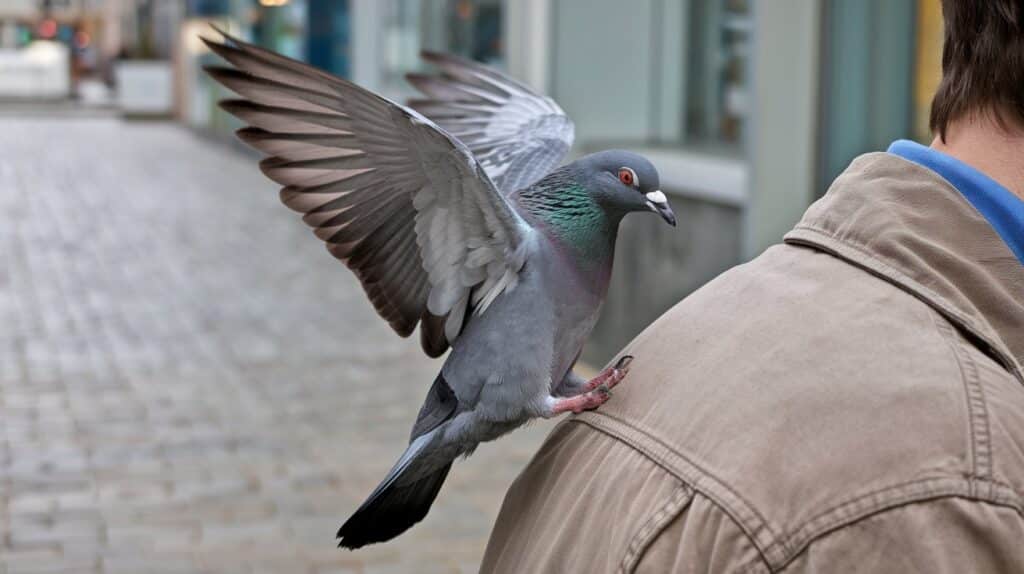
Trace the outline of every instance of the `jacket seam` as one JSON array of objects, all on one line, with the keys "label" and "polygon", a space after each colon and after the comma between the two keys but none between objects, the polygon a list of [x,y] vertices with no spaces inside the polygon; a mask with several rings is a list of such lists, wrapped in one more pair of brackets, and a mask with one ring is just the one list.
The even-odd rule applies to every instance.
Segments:
[{"label": "jacket seam", "polygon": [[[990,330],[981,328],[972,318],[967,316],[933,291],[869,251],[866,247],[848,238],[839,239],[827,230],[805,223],[799,223],[785,236],[784,241],[789,244],[806,246],[829,254],[840,259],[847,261],[894,285],[937,310],[950,321],[961,325],[992,349],[994,353],[998,353],[999,363],[1024,386],[1024,369],[997,335],[991,334]],[[861,257],[872,262],[872,266],[836,249],[840,246],[851,250]],[[801,232],[818,236],[817,240],[801,236]]]},{"label": "jacket seam", "polygon": [[986,479],[992,476],[993,465],[991,447],[990,425],[983,388],[980,383],[977,366],[970,354],[956,338],[956,334],[952,325],[940,317],[935,317],[934,322],[938,331],[950,346],[958,365],[965,394],[965,404],[968,414],[968,429],[971,440],[971,471],[973,476]]},{"label": "jacket seam", "polygon": [[968,476],[922,479],[901,482],[858,494],[819,513],[805,522],[801,527],[777,540],[778,548],[770,547],[765,549],[766,554],[777,558],[768,562],[773,571],[778,571],[804,551],[809,544],[823,535],[893,507],[940,498],[953,496],[983,501],[1013,508],[1020,513],[1024,513],[1019,494],[1011,486],[986,478]]},{"label": "jacket seam", "polygon": [[681,511],[689,506],[693,498],[693,489],[677,479],[679,484],[669,499],[662,505],[656,509],[631,538],[621,562],[617,570],[618,574],[632,574],[635,570],[646,551],[657,537],[672,521],[676,519]]},{"label": "jacket seam", "polygon": [[[972,330],[980,333],[982,329],[976,325],[973,319],[966,316],[957,309],[947,304],[943,298],[929,288],[921,284],[898,269],[885,260],[878,257],[869,251],[866,246],[847,238],[840,239],[835,237],[827,230],[804,223],[795,226],[793,231],[806,231],[821,235],[826,239],[839,243],[852,249],[861,255],[875,262],[879,267],[890,275],[880,274],[882,278],[901,287],[913,284],[915,289],[903,289],[930,304],[940,307],[945,313]],[[829,250],[828,246],[806,243],[798,237],[788,240],[795,243],[802,243],[818,249],[824,248]]]},{"label": "jacket seam", "polygon": [[[796,551],[770,570],[772,573],[781,574],[797,559],[808,550],[813,543],[833,533],[863,521],[909,505],[938,501],[952,498],[994,505],[1011,509],[1024,519],[1024,511],[1019,496],[1009,487],[993,481],[985,481],[980,479],[968,478],[962,482],[988,482],[992,496],[980,496],[969,494],[979,490],[968,483],[965,488],[952,487],[938,490],[926,496],[909,496],[901,500],[890,500],[888,504],[879,507],[868,512],[863,512],[851,517],[837,521],[829,527],[820,529],[814,534],[801,541]],[[895,488],[897,489],[916,484],[907,483]],[[933,479],[919,482],[935,482]]]},{"label": "jacket seam", "polygon": [[[817,522],[825,524],[842,522],[842,519],[829,518],[845,513],[857,513],[850,516],[858,516],[862,513],[869,514],[883,510],[889,506],[909,503],[914,501],[954,495],[982,499],[1013,507],[1024,513],[1024,507],[1017,492],[1012,486],[992,480],[968,475],[967,477],[948,477],[911,480],[889,485],[858,494],[834,505],[806,521],[804,525],[787,538],[799,540],[808,537],[801,532],[817,530],[811,525]],[[988,482],[991,488],[985,489],[992,493],[989,497],[975,494],[978,490],[970,486],[970,482]],[[899,492],[905,493],[883,500],[886,495],[892,495]],[[817,536],[810,533],[810,537]]]},{"label": "jacket seam", "polygon": [[[565,424],[574,423],[583,424],[616,440],[626,444],[687,485],[694,491],[709,499],[741,530],[758,553],[762,562],[770,569],[771,562],[767,552],[778,543],[778,535],[773,531],[768,522],[753,506],[724,482],[671,447],[632,423],[617,418],[604,413],[591,412],[566,420]],[[662,456],[657,455],[647,442],[653,442],[661,446],[667,454],[675,456],[694,469],[697,473],[688,473],[678,468]],[[637,440],[606,427],[599,419],[606,419],[614,424],[623,426],[627,431],[641,435],[644,440]],[[713,487],[719,487],[730,497],[743,504],[741,509],[727,502],[724,497],[713,488],[707,488],[700,479],[702,476],[713,481]],[[752,526],[749,521],[738,514],[751,514],[757,524]],[[764,531],[764,536],[756,534],[757,530]]]},{"label": "jacket seam", "polygon": [[[753,527],[736,515],[736,509],[714,492],[702,487],[698,476],[689,477],[666,460],[655,455],[645,442],[652,441],[660,444],[657,438],[644,432],[641,440],[624,436],[613,429],[605,428],[602,422],[575,417],[564,422],[583,424],[629,446],[680,480],[694,491],[706,497],[730,518],[760,555],[760,560],[770,572],[779,572],[803,552],[815,540],[828,533],[892,508],[939,498],[956,497],[990,503],[1011,508],[1024,516],[1024,508],[1019,493],[1011,486],[986,477],[973,476],[920,479],[890,485],[859,494],[831,507],[806,521],[804,525],[790,534],[779,536],[770,531],[765,520],[751,507],[744,509],[758,516],[762,523],[757,528],[768,531],[770,540],[767,544],[759,543]],[[669,447],[667,451],[679,457],[741,501],[745,502],[726,485]],[[625,426],[627,430],[641,432],[630,424],[601,413],[600,417]]]}]

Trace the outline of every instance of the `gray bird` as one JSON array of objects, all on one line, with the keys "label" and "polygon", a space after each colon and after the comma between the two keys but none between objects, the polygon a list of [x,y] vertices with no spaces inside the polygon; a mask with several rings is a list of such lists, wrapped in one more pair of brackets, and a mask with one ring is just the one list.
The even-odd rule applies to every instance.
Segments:
[{"label": "gray bird", "polygon": [[205,40],[209,47],[235,67],[208,67],[209,75],[242,97],[221,102],[221,107],[250,125],[236,132],[242,140],[271,156],[260,163],[263,173],[280,184],[283,204],[299,212],[332,254],[354,271],[378,313],[404,338],[419,326],[422,349],[433,358],[451,349],[413,425],[409,445],[387,476],[338,532],[339,546],[352,549],[398,536],[426,515],[455,459],[533,419],[596,408],[610,398],[609,389],[622,380],[633,358],[627,356],[589,381],[571,371],[606,299],[619,222],[629,212],[654,212],[671,225],[676,223],[651,162],[627,151],[603,151],[557,168],[572,144],[573,123],[554,101],[487,67],[447,55],[425,53],[423,57],[441,70],[437,76],[411,75],[409,79],[426,97],[405,107],[327,73],[221,33],[224,41]]}]

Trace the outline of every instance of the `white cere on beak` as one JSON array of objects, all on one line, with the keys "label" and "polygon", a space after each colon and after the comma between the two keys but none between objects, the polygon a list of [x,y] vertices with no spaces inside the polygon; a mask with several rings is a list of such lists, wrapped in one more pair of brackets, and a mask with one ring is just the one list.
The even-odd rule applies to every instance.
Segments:
[{"label": "white cere on beak", "polygon": [[660,190],[656,190],[645,194],[645,196],[651,203],[663,205],[667,203],[667,199],[664,193]]}]

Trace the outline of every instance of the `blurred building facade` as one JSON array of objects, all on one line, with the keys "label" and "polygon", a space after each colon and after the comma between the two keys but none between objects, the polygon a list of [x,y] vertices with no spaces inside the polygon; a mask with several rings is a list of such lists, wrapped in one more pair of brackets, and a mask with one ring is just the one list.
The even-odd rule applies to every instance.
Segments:
[{"label": "blurred building facade", "polygon": [[201,65],[217,61],[197,39],[214,21],[246,39],[314,64],[399,100],[411,95],[401,76],[421,66],[417,54],[421,48],[453,52],[502,68],[554,97],[577,123],[577,154],[619,146],[646,154],[657,164],[681,225],[674,230],[635,216],[623,226],[610,299],[587,356],[601,362],[668,307],[728,267],[751,258],[778,240],[856,154],[885,148],[893,139],[909,136],[927,142],[927,116],[931,93],[938,79],[942,26],[938,0],[559,0],[188,0],[176,50],[177,114],[187,125],[225,135],[238,125],[215,105],[226,94],[201,73]]},{"label": "blurred building facade", "polygon": [[0,5],[0,99],[21,99],[78,100],[85,103],[102,105],[111,103],[109,89],[122,80],[118,67],[127,62],[146,62],[148,67],[164,74],[168,80],[155,86],[159,92],[163,84],[170,86],[170,62],[176,50],[177,34],[184,12],[182,0],[1,0]]},{"label": "blurred building facade", "polygon": [[0,3],[0,97],[19,99],[38,99],[57,100],[69,97],[78,78],[96,71],[100,66],[102,49],[97,41],[116,34],[110,31],[99,0],[6,0]]}]

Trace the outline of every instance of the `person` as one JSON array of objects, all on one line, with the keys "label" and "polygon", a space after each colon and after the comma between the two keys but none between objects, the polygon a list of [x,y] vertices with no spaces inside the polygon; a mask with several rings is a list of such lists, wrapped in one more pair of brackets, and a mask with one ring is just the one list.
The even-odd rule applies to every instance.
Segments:
[{"label": "person", "polygon": [[930,147],[899,140],[886,152],[857,157],[780,244],[715,279],[668,311],[622,351],[635,357],[629,375],[607,404],[561,423],[508,491],[487,548],[481,572],[643,572],[921,573],[1024,572],[1024,214],[1024,0],[943,0],[945,31],[942,80],[932,103],[931,126],[936,136]]}]

